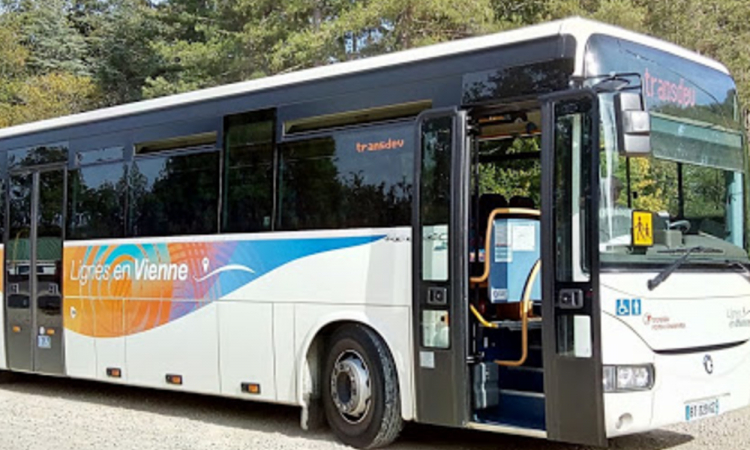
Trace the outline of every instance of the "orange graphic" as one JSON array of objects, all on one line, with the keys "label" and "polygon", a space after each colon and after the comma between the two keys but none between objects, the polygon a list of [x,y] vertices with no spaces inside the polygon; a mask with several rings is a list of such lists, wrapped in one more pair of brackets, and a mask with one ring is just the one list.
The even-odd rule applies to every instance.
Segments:
[{"label": "orange graphic", "polygon": [[65,299],[64,322],[66,328],[77,333],[94,337],[119,337],[155,328],[207,304],[212,298],[213,283],[197,283],[192,274],[198,273],[204,259],[216,252],[217,247],[206,243],[173,243],[156,245],[143,245],[137,244],[85,247],[65,247],[64,252],[64,293]]}]

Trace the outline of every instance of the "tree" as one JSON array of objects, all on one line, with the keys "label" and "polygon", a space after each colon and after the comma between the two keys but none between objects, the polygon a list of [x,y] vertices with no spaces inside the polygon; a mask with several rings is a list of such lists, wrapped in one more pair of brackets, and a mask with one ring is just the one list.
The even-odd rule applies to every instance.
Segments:
[{"label": "tree", "polygon": [[154,43],[163,27],[154,9],[146,0],[118,0],[109,2],[110,7],[92,14],[99,18],[80,20],[88,25],[82,25],[88,34],[87,38],[90,46],[92,72],[100,89],[105,95],[102,100],[105,105],[114,105],[143,99],[143,89],[149,79],[158,76],[166,70],[164,59],[155,46]]},{"label": "tree", "polygon": [[68,4],[65,0],[28,0],[18,3],[13,22],[20,23],[20,42],[30,51],[26,64],[29,70],[35,74],[46,74],[57,71],[67,72],[78,75],[88,75],[89,71],[85,61],[87,50],[86,42],[73,25],[67,16]]},{"label": "tree", "polygon": [[35,75],[12,84],[13,99],[12,103],[0,103],[0,126],[7,126],[62,116],[91,109],[93,105],[99,104],[99,92],[94,80],[89,77],[63,73],[52,73],[41,75]]}]

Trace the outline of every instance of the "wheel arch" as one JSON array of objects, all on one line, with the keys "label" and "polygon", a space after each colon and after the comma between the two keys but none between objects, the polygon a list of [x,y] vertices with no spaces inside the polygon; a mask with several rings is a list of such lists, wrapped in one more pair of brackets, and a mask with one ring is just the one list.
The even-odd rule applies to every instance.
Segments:
[{"label": "wheel arch", "polygon": [[340,327],[348,325],[361,325],[367,327],[379,336],[385,344],[396,367],[401,401],[401,415],[404,420],[413,420],[413,398],[412,394],[413,376],[410,364],[411,344],[411,333],[408,333],[408,347],[400,351],[394,343],[394,336],[379,320],[362,312],[342,312],[321,318],[306,334],[297,357],[296,381],[297,403],[303,407],[302,425],[306,428],[310,425],[310,420],[314,420],[307,414],[318,415],[309,411],[320,398],[321,391],[320,376],[322,366],[325,355],[325,345],[329,336]]}]

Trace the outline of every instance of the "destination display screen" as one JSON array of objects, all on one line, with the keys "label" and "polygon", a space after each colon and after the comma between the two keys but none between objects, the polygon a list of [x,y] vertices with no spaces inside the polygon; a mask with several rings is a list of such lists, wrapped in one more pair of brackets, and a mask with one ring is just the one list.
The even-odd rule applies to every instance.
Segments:
[{"label": "destination display screen", "polygon": [[742,147],[742,137],[735,83],[729,75],[713,68],[664,51],[609,36],[594,35],[587,45],[585,73],[587,78],[597,77],[613,73],[639,75],[624,77],[630,80],[640,78],[641,90],[652,119],[652,145],[654,156],[662,159],[689,163],[701,166],[733,171],[742,171],[744,162]]}]

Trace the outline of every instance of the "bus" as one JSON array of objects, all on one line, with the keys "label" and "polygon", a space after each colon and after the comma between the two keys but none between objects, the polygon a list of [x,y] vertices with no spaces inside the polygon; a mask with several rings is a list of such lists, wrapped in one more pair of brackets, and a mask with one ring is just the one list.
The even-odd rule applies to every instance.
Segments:
[{"label": "bus", "polygon": [[540,25],[37,122],[0,130],[4,275],[0,369],[300,406],[304,429],[327,423],[340,441],[358,448],[384,447],[395,439],[409,421],[605,447],[609,438],[712,417],[750,404],[750,262],[747,251],[747,159],[735,84],[723,64],[654,38],[577,17]]}]

